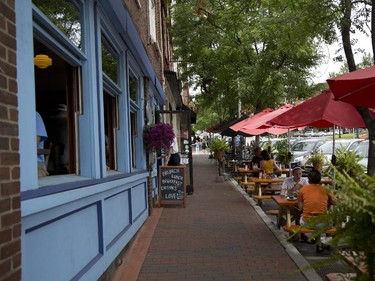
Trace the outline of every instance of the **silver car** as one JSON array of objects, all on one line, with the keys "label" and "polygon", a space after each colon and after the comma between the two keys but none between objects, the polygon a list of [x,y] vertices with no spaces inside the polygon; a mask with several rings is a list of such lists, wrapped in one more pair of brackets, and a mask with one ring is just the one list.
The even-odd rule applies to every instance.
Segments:
[{"label": "silver car", "polygon": [[[363,140],[361,139],[337,139],[339,140],[335,140],[335,153],[336,155],[338,149],[340,148],[344,148],[346,152],[347,151],[354,151],[359,145]],[[329,141],[328,141],[323,145],[319,147],[319,151],[321,151],[326,156],[327,160],[331,160],[333,152],[333,141],[331,140]]]},{"label": "silver car", "polygon": [[367,170],[368,160],[369,144],[369,140],[363,140],[358,146],[355,151],[356,152],[358,156],[362,158],[359,162],[359,164],[363,165]]},{"label": "silver car", "polygon": [[316,150],[322,146],[326,141],[325,139],[319,138],[313,138],[309,139],[306,139],[300,140],[294,143],[291,148],[291,151],[293,155],[294,159],[292,163],[292,166],[299,165],[304,167],[307,160],[307,157],[315,150]]}]

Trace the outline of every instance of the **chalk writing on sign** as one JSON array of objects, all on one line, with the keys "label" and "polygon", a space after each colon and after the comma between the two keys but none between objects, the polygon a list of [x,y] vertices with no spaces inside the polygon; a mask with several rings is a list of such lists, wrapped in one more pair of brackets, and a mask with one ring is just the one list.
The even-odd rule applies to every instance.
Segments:
[{"label": "chalk writing on sign", "polygon": [[174,167],[164,166],[160,168],[160,194],[161,200],[184,200],[185,194],[185,186],[184,171],[184,167]]}]

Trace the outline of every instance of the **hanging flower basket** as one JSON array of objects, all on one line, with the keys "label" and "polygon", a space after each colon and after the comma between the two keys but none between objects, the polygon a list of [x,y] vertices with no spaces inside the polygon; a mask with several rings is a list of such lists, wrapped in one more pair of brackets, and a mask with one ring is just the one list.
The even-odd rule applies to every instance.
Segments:
[{"label": "hanging flower basket", "polygon": [[162,153],[162,151],[167,152],[170,148],[172,145],[175,135],[173,129],[173,128],[170,124],[162,123],[158,123],[151,126],[147,126],[144,131],[144,142],[146,146],[149,150],[151,150],[155,151],[159,153]]}]

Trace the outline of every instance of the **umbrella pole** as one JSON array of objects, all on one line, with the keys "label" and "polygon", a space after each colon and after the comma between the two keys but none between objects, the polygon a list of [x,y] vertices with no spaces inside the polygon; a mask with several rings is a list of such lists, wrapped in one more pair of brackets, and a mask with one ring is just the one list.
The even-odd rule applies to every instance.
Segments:
[{"label": "umbrella pole", "polygon": [[[336,127],[334,123],[333,128],[333,142],[332,140],[333,146],[331,159],[331,163],[334,165],[332,166],[336,166],[336,162],[335,147],[335,133]],[[335,171],[333,168],[332,175],[333,181],[332,185],[334,189],[335,187]]]},{"label": "umbrella pole", "polygon": [[288,128],[287,136],[288,146],[288,152],[287,156],[289,172],[289,176],[291,176],[291,163],[292,161],[290,155],[291,155],[290,150],[291,150],[290,143],[290,129]]}]

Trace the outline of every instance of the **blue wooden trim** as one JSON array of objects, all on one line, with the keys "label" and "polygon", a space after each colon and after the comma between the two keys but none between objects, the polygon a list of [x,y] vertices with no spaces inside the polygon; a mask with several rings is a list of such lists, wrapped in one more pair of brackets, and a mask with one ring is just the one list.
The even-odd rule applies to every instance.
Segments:
[{"label": "blue wooden trim", "polygon": [[[117,234],[111,242],[110,241],[106,247],[106,251],[107,251],[119,240],[121,236],[129,230],[132,224],[130,223],[124,228],[124,229]],[[122,191],[105,198],[104,200],[106,200],[116,196],[124,192],[128,192],[129,195],[130,191],[131,190],[125,190],[127,191]],[[128,194],[129,209],[129,215],[131,212],[130,207],[130,199],[131,199]],[[130,214],[129,216],[129,223],[130,221],[131,223],[131,219]]]},{"label": "blue wooden trim", "polygon": [[[81,211],[85,209],[93,206],[96,205],[98,205],[98,202],[93,202],[95,203],[92,203],[83,207],[79,208],[64,214],[55,218],[39,224],[29,228],[25,230],[25,234],[30,233],[40,228],[44,227],[49,224],[53,223],[60,220],[73,214]],[[97,210],[98,210],[98,206],[97,206]]]},{"label": "blue wooden trim", "polygon": [[84,276],[86,272],[88,272],[90,268],[92,268],[101,258],[104,254],[104,247],[103,226],[103,216],[102,218],[103,211],[102,202],[99,202],[97,207],[98,217],[98,235],[99,253],[82,268],[71,280],[80,280],[82,276]]},{"label": "blue wooden trim", "polygon": [[53,194],[67,191],[86,187],[104,183],[116,180],[128,178],[135,175],[145,173],[145,169],[141,171],[139,171],[132,173],[120,174],[108,176],[104,178],[98,179],[91,179],[74,182],[63,183],[39,188],[38,189],[28,190],[21,192],[21,201],[23,201]]},{"label": "blue wooden trim", "polygon": [[99,253],[86,264],[71,280],[78,280],[104,255],[103,236],[103,226],[102,211],[102,207],[101,203],[97,202],[93,203],[64,214],[48,221],[42,223],[25,230],[25,234],[30,233],[36,230],[44,227],[50,224],[60,220],[71,215],[75,213],[77,213],[85,209],[96,205],[98,220],[98,247]]},{"label": "blue wooden trim", "polygon": [[118,240],[130,229],[131,225],[132,224],[128,224],[123,230],[118,233],[120,234],[117,234],[115,238],[109,243],[108,244],[106,247],[106,251],[107,251],[114,245],[115,245]]},{"label": "blue wooden trim", "polygon": [[96,264],[98,260],[100,260],[103,255],[102,254],[98,254],[85,266],[71,279],[73,281],[80,280],[89,270],[91,268]]}]

